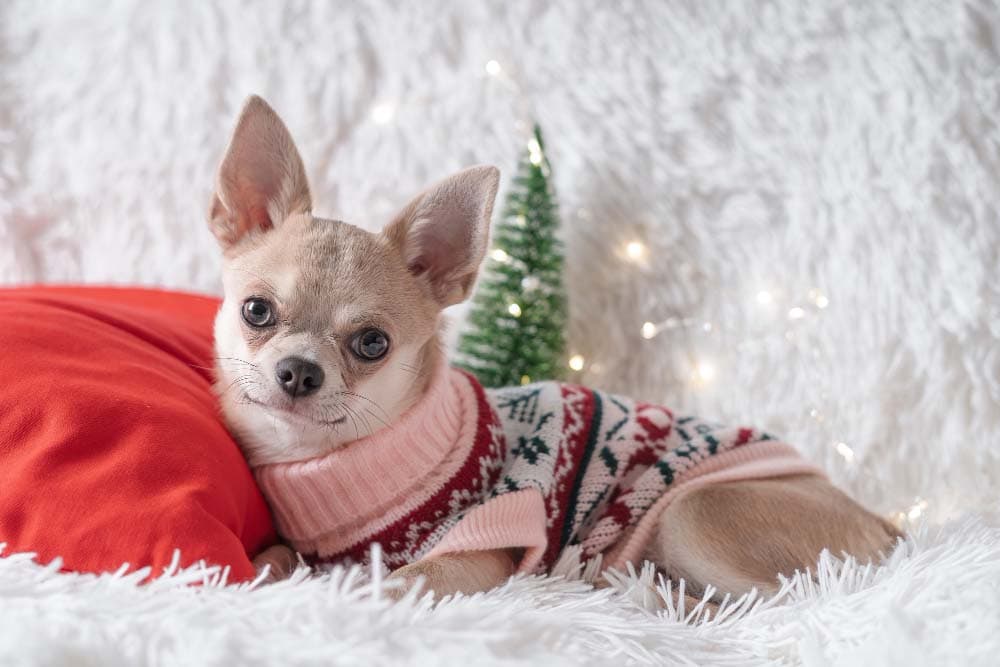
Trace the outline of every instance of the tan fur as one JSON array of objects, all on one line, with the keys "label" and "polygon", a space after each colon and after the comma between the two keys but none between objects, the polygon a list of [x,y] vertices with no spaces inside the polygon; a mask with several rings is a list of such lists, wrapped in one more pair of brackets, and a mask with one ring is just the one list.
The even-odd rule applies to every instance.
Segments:
[{"label": "tan fur", "polygon": [[[224,302],[216,319],[217,387],[224,418],[252,464],[296,461],[323,455],[341,444],[369,435],[398,418],[421,395],[440,359],[440,313],[444,307],[466,298],[486,249],[489,221],[500,175],[493,166],[466,169],[420,193],[377,235],[346,223],[313,217],[303,164],[289,133],[275,112],[261,98],[251,98],[244,107],[221,167],[208,223],[224,248]],[[326,374],[323,385],[314,395],[290,398],[275,380],[275,364],[291,355],[318,364]],[[369,326],[383,330],[390,340],[390,352],[379,361],[363,361],[350,351],[353,338]],[[242,320],[241,306],[250,297],[266,298],[277,311],[277,325],[254,329]]]},{"label": "tan fur", "polygon": [[425,559],[398,569],[389,577],[389,581],[400,581],[400,586],[391,589],[389,596],[399,598],[420,580],[424,581],[422,591],[431,591],[437,597],[459,593],[469,595],[491,589],[502,583],[515,572],[515,558],[511,550],[491,550],[474,552],[461,552]]},{"label": "tan fur", "polygon": [[213,197],[209,215],[210,228],[224,247],[229,247],[250,231],[265,231],[294,213],[308,213],[312,205],[304,168],[291,136],[283,123],[262,98],[252,95],[245,104],[218,174],[216,192]]},{"label": "tan fur", "polygon": [[288,578],[298,565],[298,559],[294,551],[284,545],[279,544],[269,547],[253,558],[253,564],[258,574],[262,573],[266,567],[268,572],[264,582],[274,582]]},{"label": "tan fur", "polygon": [[[747,481],[720,483],[698,488],[671,503],[662,516],[648,556],[675,581],[685,579],[688,603],[698,602],[700,592],[710,585],[717,589],[713,599],[720,600],[727,594],[737,596],[754,589],[766,595],[778,591],[778,576],[814,569],[821,550],[827,549],[837,556],[848,554],[864,562],[877,562],[890,552],[901,535],[891,524],[861,507],[823,477],[811,475]],[[409,581],[413,572],[424,573],[432,589],[437,581],[442,589],[467,591],[479,584],[489,589],[505,581],[507,568],[515,566],[508,553],[491,551],[457,554],[426,561],[402,569],[398,575]]]},{"label": "tan fur", "polygon": [[[224,299],[215,324],[219,394],[224,418],[252,465],[317,457],[393,422],[422,394],[440,357],[440,310],[468,297],[488,244],[488,225],[500,177],[494,167],[474,167],[447,178],[416,196],[378,235],[345,223],[313,217],[304,166],[286,127],[265,101],[253,96],[244,108],[221,166],[208,220],[224,251]],[[752,587],[773,592],[777,575],[811,567],[823,548],[871,560],[890,548],[899,533],[819,477],[797,477],[720,484],[695,490],[676,500],[662,515],[652,554],[664,570],[698,588],[713,584],[723,593],[741,593]],[[397,595],[422,576],[437,594],[483,591],[500,583],[513,572],[517,554],[507,550],[453,554],[424,560],[397,570],[391,578],[404,582]],[[284,394],[275,378],[275,363],[291,354],[321,366],[326,380],[314,394],[292,398]],[[388,334],[390,353],[378,362],[363,362],[350,352],[349,343],[358,332],[374,326]],[[242,321],[241,308],[248,297],[265,298],[275,307],[278,322],[266,328],[253,328]],[[271,579],[286,576],[297,563],[290,549],[277,545],[255,558],[255,565],[272,567]]]},{"label": "tan fur", "polygon": [[814,569],[820,552],[826,548],[837,556],[848,554],[864,562],[877,562],[891,550],[900,534],[890,523],[866,510],[822,477],[810,475],[770,479],[722,483],[701,487],[675,500],[663,513],[650,555],[675,579],[683,578],[697,590],[709,584],[720,588],[719,595],[745,593],[753,587],[766,594],[777,590],[777,576]]}]

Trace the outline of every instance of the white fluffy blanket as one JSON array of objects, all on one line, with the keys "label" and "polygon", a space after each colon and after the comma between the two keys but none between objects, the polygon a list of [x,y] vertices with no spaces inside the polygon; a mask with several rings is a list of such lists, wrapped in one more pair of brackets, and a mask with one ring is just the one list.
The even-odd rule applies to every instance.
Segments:
[{"label": "white fluffy blanket", "polygon": [[594,592],[556,581],[518,581],[499,592],[438,607],[388,607],[338,575],[258,590],[187,590],[182,576],[142,590],[126,581],[41,573],[18,557],[0,560],[0,656],[35,662],[111,663],[352,662],[502,660],[567,662],[750,662],[774,659],[803,664],[988,663],[1000,646],[1000,529],[988,517],[998,498],[1000,435],[1000,11],[989,2],[574,2],[189,3],[12,1],[0,4],[0,282],[144,283],[217,292],[219,259],[203,220],[215,166],[241,101],[251,91],[266,96],[285,118],[303,151],[319,212],[375,229],[423,183],[471,162],[495,162],[509,175],[533,118],[546,133],[563,215],[573,352],[585,357],[581,381],[729,421],[750,421],[783,434],[870,507],[924,528],[886,570],[825,567],[821,585],[795,584],[781,604],[705,626],[649,614],[633,593]]}]

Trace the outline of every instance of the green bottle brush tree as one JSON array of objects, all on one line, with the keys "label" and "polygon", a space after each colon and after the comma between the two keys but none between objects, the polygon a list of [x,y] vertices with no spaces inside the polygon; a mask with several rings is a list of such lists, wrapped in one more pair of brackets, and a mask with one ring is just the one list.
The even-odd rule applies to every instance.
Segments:
[{"label": "green bottle brush tree", "polygon": [[565,356],[566,298],[562,280],[564,258],[562,245],[557,236],[559,222],[556,201],[550,182],[551,173],[540,131],[537,124],[506,198],[501,219],[494,224],[493,241],[458,348],[458,365],[470,371],[487,387],[507,386],[563,377],[567,368]]}]

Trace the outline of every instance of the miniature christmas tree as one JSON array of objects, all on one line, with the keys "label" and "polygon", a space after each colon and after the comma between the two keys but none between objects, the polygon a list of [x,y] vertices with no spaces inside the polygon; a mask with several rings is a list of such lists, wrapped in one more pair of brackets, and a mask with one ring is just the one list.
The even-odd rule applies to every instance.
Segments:
[{"label": "miniature christmas tree", "polygon": [[486,387],[506,386],[562,377],[566,366],[565,351],[566,300],[562,282],[563,258],[561,242],[557,239],[558,220],[556,203],[550,183],[550,167],[545,155],[540,129],[536,126],[507,197],[501,220],[494,225],[493,241],[468,319],[467,328],[459,340],[459,365],[474,373]]}]

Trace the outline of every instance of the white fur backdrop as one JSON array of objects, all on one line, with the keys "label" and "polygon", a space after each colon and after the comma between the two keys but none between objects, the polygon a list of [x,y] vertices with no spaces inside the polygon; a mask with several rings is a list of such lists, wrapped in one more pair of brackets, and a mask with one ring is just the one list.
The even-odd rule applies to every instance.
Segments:
[{"label": "white fur backdrop", "polygon": [[356,663],[641,663],[990,664],[1000,659],[1000,523],[996,519],[1000,458],[1000,8],[978,1],[842,2],[773,1],[553,2],[106,2],[8,0],[0,5],[0,281],[146,284],[218,293],[218,254],[203,221],[215,168],[244,97],[259,92],[283,115],[304,156],[318,213],[375,229],[424,184],[470,163],[493,162],[510,178],[532,119],[542,125],[561,207],[571,314],[570,347],[587,360],[580,381],[724,420],[757,423],[785,436],[865,504],[886,515],[902,512],[918,533],[885,569],[868,574],[849,564],[841,581],[790,584],[788,603],[706,626],[646,610],[633,593],[587,592],[578,584],[533,580],[436,609],[385,606],[336,574],[249,592],[225,588],[194,591],[172,582],[137,589],[133,580],[55,575],[19,558],[0,559],[0,658],[34,664]]}]

